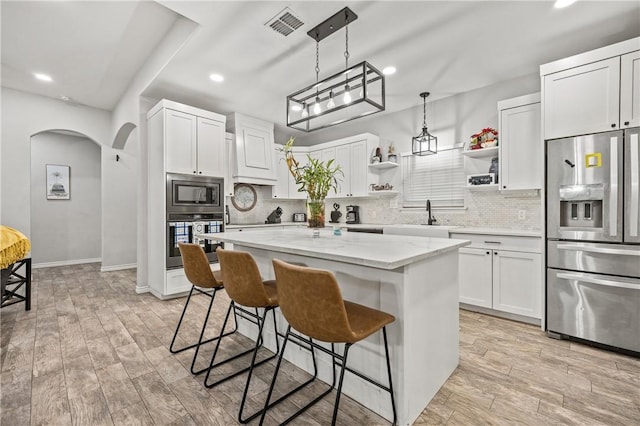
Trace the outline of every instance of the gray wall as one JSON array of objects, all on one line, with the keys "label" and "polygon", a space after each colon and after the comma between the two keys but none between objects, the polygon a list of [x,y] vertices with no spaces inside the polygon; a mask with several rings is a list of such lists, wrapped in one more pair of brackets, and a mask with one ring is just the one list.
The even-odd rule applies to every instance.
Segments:
[{"label": "gray wall", "polygon": [[[88,138],[47,132],[31,137],[31,229],[32,257],[34,264],[59,264],[78,263],[83,260],[99,260],[101,256],[101,156],[100,147]],[[66,165],[70,166],[70,200],[46,200],[46,164]]]}]

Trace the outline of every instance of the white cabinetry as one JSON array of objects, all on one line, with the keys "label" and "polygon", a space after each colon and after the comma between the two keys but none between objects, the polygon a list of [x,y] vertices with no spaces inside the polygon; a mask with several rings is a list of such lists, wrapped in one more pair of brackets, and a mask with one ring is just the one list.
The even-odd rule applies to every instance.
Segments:
[{"label": "white cabinetry", "polygon": [[622,128],[640,126],[640,50],[621,56],[621,82],[620,105],[620,120]]},{"label": "white cabinetry", "polygon": [[541,318],[542,293],[541,242],[540,237],[525,237],[460,234],[453,232],[451,238],[472,240],[470,246],[459,249],[459,270],[460,302],[468,305],[516,315],[535,322]]},{"label": "white cabinetry", "polygon": [[[272,188],[272,198],[283,199],[306,199],[306,192],[298,192],[299,185],[296,184],[294,179],[290,172],[286,163],[282,145],[276,145],[274,154],[276,163],[276,175],[277,179],[276,183]],[[299,167],[303,167],[308,164],[308,148],[302,147],[293,147],[292,151]]]},{"label": "white cabinetry", "polygon": [[[369,157],[368,152],[367,140],[363,139],[349,142],[335,147],[335,164],[339,165],[344,175],[338,175],[339,183],[337,192],[331,191],[328,196],[337,198],[350,197],[363,197],[368,195],[368,170],[367,166]],[[322,159],[326,162],[330,157],[329,152],[331,152],[332,148],[322,150]]]},{"label": "white cabinetry", "polygon": [[224,188],[225,196],[234,196],[234,184],[232,175],[233,173],[233,166],[235,163],[235,156],[234,135],[230,133],[226,133],[225,138],[225,162],[226,160],[225,169],[225,177]]},{"label": "white cabinetry", "polygon": [[198,111],[194,108],[186,108],[190,113],[175,110],[181,108],[180,104],[172,103],[163,109],[164,118],[164,141],[166,153],[166,171],[169,172],[219,177],[224,177],[224,136],[225,120],[224,116],[206,111],[199,112],[207,117],[196,115]]},{"label": "white cabinetry", "polygon": [[639,80],[638,59],[640,39],[636,38],[599,49],[543,65],[540,69],[543,87],[543,97],[544,139],[552,139],[601,132],[638,125],[638,119],[640,112],[640,98],[638,86],[633,86],[633,82]]},{"label": "white cabinetry", "polygon": [[237,113],[227,115],[227,130],[235,134],[235,161],[233,165],[232,177],[235,182],[242,182],[255,184],[274,185],[276,181],[274,150],[274,127],[272,123]]},{"label": "white cabinetry", "polygon": [[166,188],[167,182],[166,173],[173,172],[202,176],[225,177],[226,173],[225,136],[225,116],[163,99],[147,113],[148,157],[148,197],[147,240],[141,244],[146,244],[149,286],[152,293],[161,299],[180,296],[191,288],[182,268],[166,270],[167,245]]},{"label": "white cabinetry", "polygon": [[499,149],[500,159],[499,186],[501,190],[521,190],[538,189],[542,188],[543,174],[542,154],[543,142],[541,136],[541,114],[540,93],[532,94],[498,102],[499,118],[499,130],[500,138]]}]

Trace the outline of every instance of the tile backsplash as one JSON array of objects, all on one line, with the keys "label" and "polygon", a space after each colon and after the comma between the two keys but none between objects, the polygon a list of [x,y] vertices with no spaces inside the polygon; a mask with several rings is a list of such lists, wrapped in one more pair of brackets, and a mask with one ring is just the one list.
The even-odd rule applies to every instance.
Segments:
[{"label": "tile backsplash", "polygon": [[[465,197],[465,209],[457,210],[433,210],[432,215],[436,217],[438,224],[464,226],[535,230],[540,230],[542,221],[540,192],[535,191],[517,191],[506,193],[495,191],[467,191]],[[419,224],[427,222],[427,214],[425,209],[402,209],[400,197],[379,196],[381,197],[332,199],[327,200],[325,211],[328,218],[334,202],[340,204],[343,215],[340,222],[344,222],[347,205],[359,205],[361,222],[372,224],[391,224],[400,223]],[[283,209],[282,222],[291,222],[293,213],[306,212],[305,202],[301,200],[271,199],[271,186],[255,186],[258,197],[258,201],[255,208],[248,212],[240,212],[235,209],[228,197],[231,224],[253,224],[264,223],[268,215],[278,207]],[[396,202],[399,207],[391,207]]]}]

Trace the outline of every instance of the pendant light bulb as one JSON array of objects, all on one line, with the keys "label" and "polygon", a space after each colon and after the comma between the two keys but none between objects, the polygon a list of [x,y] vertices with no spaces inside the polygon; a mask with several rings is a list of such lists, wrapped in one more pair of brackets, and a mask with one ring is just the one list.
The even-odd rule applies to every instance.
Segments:
[{"label": "pendant light bulb", "polygon": [[327,109],[330,109],[335,108],[335,104],[333,92],[331,90],[330,93],[330,98],[326,105]]},{"label": "pendant light bulb", "polygon": [[304,118],[307,118],[308,116],[308,109],[306,105],[306,103],[303,103],[301,116]]},{"label": "pendant light bulb", "polygon": [[345,88],[345,92],[343,98],[344,103],[347,104],[351,103],[352,99],[351,97],[349,85],[346,85]]},{"label": "pendant light bulb", "polygon": [[316,97],[316,101],[313,109],[313,113],[316,115],[320,114],[322,111],[321,104],[320,106],[320,101],[319,97]]}]

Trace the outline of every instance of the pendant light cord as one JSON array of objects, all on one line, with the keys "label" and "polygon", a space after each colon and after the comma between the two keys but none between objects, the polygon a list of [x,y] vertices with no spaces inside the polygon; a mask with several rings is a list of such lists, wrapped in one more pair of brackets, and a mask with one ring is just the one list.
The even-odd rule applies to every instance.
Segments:
[{"label": "pendant light cord", "polygon": [[426,96],[424,96],[423,99],[423,128],[425,129],[427,128],[426,119]]},{"label": "pendant light cord", "polygon": [[345,36],[345,54],[344,52],[345,60],[345,69],[348,69],[349,52],[348,47],[349,36],[348,33],[348,26],[349,22],[348,19],[348,15],[346,15]]}]

